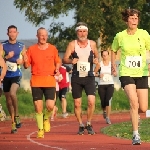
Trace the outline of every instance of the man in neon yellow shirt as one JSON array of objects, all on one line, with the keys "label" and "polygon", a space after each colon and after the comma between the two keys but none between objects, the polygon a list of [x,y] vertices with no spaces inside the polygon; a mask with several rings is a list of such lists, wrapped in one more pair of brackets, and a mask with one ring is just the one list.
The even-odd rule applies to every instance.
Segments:
[{"label": "man in neon yellow shirt", "polygon": [[122,12],[122,17],[125,22],[127,25],[127,29],[121,32],[117,33],[113,41],[112,46],[111,60],[112,66],[112,71],[113,75],[116,71],[115,62],[115,57],[116,53],[120,48],[121,50],[121,61],[119,69],[119,78],[121,82],[121,85],[124,89],[125,93],[126,93],[129,100],[130,106],[130,113],[132,122],[133,130],[133,135],[132,144],[135,145],[140,145],[141,143],[140,136],[138,132],[138,109],[143,112],[146,112],[148,105],[148,66],[146,63],[146,50],[150,50],[150,36],[146,30],[138,29],[137,26],[139,22],[139,17],[140,13],[138,10],[134,9],[127,9]]}]

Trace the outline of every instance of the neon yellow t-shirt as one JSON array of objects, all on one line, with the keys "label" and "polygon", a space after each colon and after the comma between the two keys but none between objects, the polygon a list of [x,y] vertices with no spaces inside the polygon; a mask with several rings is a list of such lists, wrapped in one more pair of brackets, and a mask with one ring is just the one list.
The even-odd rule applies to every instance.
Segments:
[{"label": "neon yellow t-shirt", "polygon": [[113,41],[112,46],[112,51],[117,52],[120,48],[121,52],[121,57],[119,69],[119,75],[122,76],[140,77],[144,76],[148,76],[148,66],[146,62],[146,50],[150,50],[150,36],[146,30],[138,29],[137,30],[134,35],[129,35],[127,34],[127,30],[117,33]]}]

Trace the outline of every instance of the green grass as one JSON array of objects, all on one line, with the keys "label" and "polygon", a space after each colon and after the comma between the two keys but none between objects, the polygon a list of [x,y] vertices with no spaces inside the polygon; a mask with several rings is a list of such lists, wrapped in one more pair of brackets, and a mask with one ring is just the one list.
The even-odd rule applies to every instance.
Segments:
[{"label": "green grass", "polygon": [[[34,111],[33,101],[32,100],[32,96],[30,92],[31,91],[25,91],[24,89],[20,88],[17,93],[19,109],[19,114],[23,116],[28,116],[33,115]],[[113,96],[112,105],[112,111],[124,111],[129,110],[129,103],[125,94],[123,90],[121,88],[119,91],[115,91]],[[67,96],[67,111],[70,113],[74,113],[74,101],[72,97],[72,94],[68,92],[66,98]],[[101,110],[100,99],[97,92],[96,93],[96,97],[95,112],[96,114],[101,113]],[[83,112],[87,110],[87,98],[85,92],[83,92],[82,97],[82,108]],[[7,115],[8,115],[8,112],[6,106],[6,101],[4,95],[2,95],[2,97],[0,99],[0,103],[2,104],[3,108]],[[59,100],[58,98],[56,103],[59,109],[58,113],[61,113],[61,104]],[[149,99],[150,101],[150,98]],[[150,103],[149,104],[150,106]]]},{"label": "green grass", "polygon": [[[131,121],[129,122],[125,122],[111,125],[106,127],[102,129],[101,128],[101,132],[109,136],[117,137],[119,138],[132,139],[132,133],[133,135]],[[141,119],[141,123],[140,126],[139,131],[141,138],[142,141],[145,142],[150,142],[150,130],[148,128],[150,125],[150,119],[144,119],[142,121]]]}]

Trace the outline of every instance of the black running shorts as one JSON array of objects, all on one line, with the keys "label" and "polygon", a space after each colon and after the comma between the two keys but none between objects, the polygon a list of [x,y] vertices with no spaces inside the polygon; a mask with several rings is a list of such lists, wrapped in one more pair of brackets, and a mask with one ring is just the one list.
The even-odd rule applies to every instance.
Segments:
[{"label": "black running shorts", "polygon": [[136,85],[136,89],[148,89],[148,76],[136,77],[125,76],[121,76],[120,78],[119,76],[120,83],[121,81],[121,86],[124,88],[126,85],[131,84],[135,84]]},{"label": "black running shorts", "polygon": [[96,92],[95,81],[95,77],[91,76],[93,77],[75,77],[75,76],[71,78],[72,94],[72,95],[74,99],[81,98],[82,96],[82,90],[84,89],[87,96],[90,95],[94,95],[94,97]]},{"label": "black running shorts", "polygon": [[40,100],[44,99],[43,98],[43,96],[44,94],[45,100],[54,100],[55,99],[56,89],[55,87],[32,87],[31,89],[32,93],[33,101]]}]

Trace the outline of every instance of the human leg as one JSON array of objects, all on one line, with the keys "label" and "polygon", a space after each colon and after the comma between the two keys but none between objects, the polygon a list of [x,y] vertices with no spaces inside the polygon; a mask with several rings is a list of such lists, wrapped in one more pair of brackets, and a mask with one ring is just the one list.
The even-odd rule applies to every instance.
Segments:
[{"label": "human leg", "polygon": [[54,121],[54,117],[56,116],[58,109],[58,107],[56,105],[56,101],[58,97],[59,93],[59,91],[56,91],[56,93],[55,97],[56,95],[55,99],[55,103],[51,116],[51,121]]},{"label": "human leg", "polygon": [[43,109],[43,99],[42,101],[43,96],[43,92],[41,88],[37,87],[32,87],[31,90],[32,90],[32,94],[33,100],[35,111],[35,115],[38,128],[37,138],[42,138],[44,137],[43,122],[43,111],[42,113]]},{"label": "human leg", "polygon": [[138,96],[136,86],[136,79],[131,77],[120,77],[121,84],[124,89],[125,92],[129,100],[130,106],[130,113],[132,125],[133,135],[132,143],[133,145],[137,145],[141,144],[141,143],[138,131],[138,111],[139,107]]},{"label": "human leg", "polygon": [[66,110],[67,106],[67,102],[66,98],[67,88],[62,88],[64,89],[60,89],[59,94],[59,98],[61,101],[62,108],[63,118],[65,118],[69,115],[68,114]]},{"label": "human leg", "polygon": [[81,82],[80,78],[79,78],[73,77],[75,78],[71,78],[72,94],[72,96],[74,100],[74,109],[75,115],[77,119],[77,120],[79,123],[79,129],[78,133],[79,135],[83,135],[84,133],[84,125],[82,121],[82,111],[81,107],[82,101],[81,96],[82,98],[82,80]]},{"label": "human leg", "polygon": [[44,88],[44,94],[46,102],[46,109],[44,111],[44,130],[45,132],[49,132],[50,130],[50,123],[49,118],[53,110],[55,103],[56,88],[54,87],[48,87]]},{"label": "human leg", "polygon": [[86,128],[88,132],[88,134],[92,135],[96,133],[94,132],[91,121],[92,119],[95,108],[95,95],[96,91],[95,84],[95,78],[93,77],[87,77],[85,80],[85,87],[84,85],[85,92],[88,97],[88,101],[87,116],[87,121]]},{"label": "human leg", "polygon": [[114,91],[114,85],[107,85],[106,91],[105,95],[106,93],[105,97],[106,105],[106,123],[111,124],[110,118],[111,108],[111,104],[112,98]]},{"label": "human leg", "polygon": [[16,133],[17,131],[17,130],[14,118],[15,114],[12,100],[10,94],[11,82],[11,78],[5,77],[3,81],[3,89],[6,100],[6,105],[11,118],[12,124],[11,133]]},{"label": "human leg", "polygon": [[105,91],[106,93],[105,86],[103,85],[99,85],[98,88],[98,93],[100,98],[102,110],[103,110],[103,117],[105,120],[106,116],[106,111],[105,98]]},{"label": "human leg", "polygon": [[19,87],[19,85],[15,83],[12,83],[10,90],[10,97],[11,97],[14,110],[14,114],[15,114],[14,118],[15,118],[16,127],[19,128],[21,127],[20,116],[19,118],[18,107],[18,103],[17,94],[16,94]]}]

